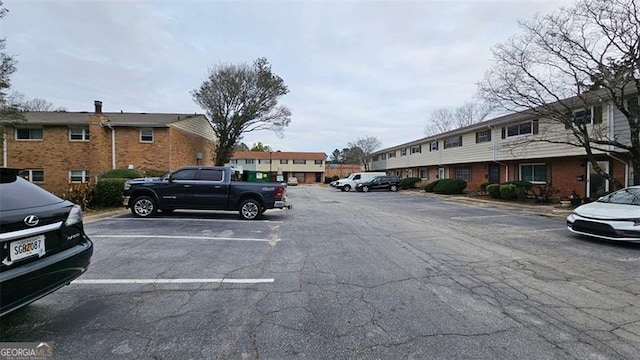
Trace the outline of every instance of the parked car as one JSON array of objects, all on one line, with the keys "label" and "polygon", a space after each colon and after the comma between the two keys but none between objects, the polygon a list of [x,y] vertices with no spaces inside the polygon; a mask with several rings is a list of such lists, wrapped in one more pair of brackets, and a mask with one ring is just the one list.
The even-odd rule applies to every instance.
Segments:
[{"label": "parked car", "polygon": [[178,169],[162,178],[140,179],[129,180],[124,185],[122,202],[124,206],[130,208],[133,215],[140,217],[151,217],[156,215],[159,210],[163,212],[170,212],[176,209],[215,210],[238,211],[242,218],[249,220],[257,218],[269,209],[291,209],[291,205],[286,198],[286,184],[279,183],[247,182],[237,182],[231,180],[236,170],[230,167],[217,167],[191,166]]},{"label": "parked car", "polygon": [[296,177],[289,177],[287,181],[287,185],[294,186],[298,185],[298,181]]},{"label": "parked car", "polygon": [[358,183],[364,182],[369,180],[377,176],[383,176],[387,174],[383,172],[359,172],[350,174],[347,178],[340,179],[336,181],[335,187],[343,191],[349,192],[351,189],[355,189]]},{"label": "parked car", "polygon": [[81,207],[58,197],[19,176],[20,169],[0,168],[0,316],[24,306],[47,295],[68,284],[86,271],[93,253],[93,244],[84,231]]},{"label": "parked car", "polygon": [[640,186],[633,186],[622,189],[600,198],[597,201],[579,206],[567,217],[567,222],[568,230],[577,234],[608,240],[636,242],[640,242]]},{"label": "parked car", "polygon": [[378,176],[365,182],[360,183],[356,185],[356,191],[363,192],[367,192],[377,190],[388,190],[394,192],[398,190],[400,184],[400,180],[398,176],[388,176]]}]

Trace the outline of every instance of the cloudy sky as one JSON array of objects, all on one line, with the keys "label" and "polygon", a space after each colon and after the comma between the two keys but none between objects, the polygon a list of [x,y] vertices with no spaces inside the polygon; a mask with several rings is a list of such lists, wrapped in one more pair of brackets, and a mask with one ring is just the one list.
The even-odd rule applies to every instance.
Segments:
[{"label": "cloudy sky", "polygon": [[259,57],[266,57],[275,73],[283,78],[291,92],[280,100],[292,110],[292,120],[282,139],[267,131],[248,133],[242,141],[250,146],[259,141],[277,150],[332,152],[361,137],[376,136],[386,148],[421,138],[430,113],[437,108],[454,108],[475,97],[476,85],[490,64],[491,46],[504,41],[518,32],[517,21],[529,19],[536,13],[546,13],[558,8],[559,1],[301,1],[125,1],[3,0],[10,12],[0,23],[0,33],[7,38],[7,51],[18,59],[18,71],[12,76],[12,88],[30,98],[39,97],[72,111],[92,111],[94,100],[102,100],[104,111],[191,113],[205,113],[193,102],[190,92],[201,84],[210,68],[218,64],[249,63]]}]

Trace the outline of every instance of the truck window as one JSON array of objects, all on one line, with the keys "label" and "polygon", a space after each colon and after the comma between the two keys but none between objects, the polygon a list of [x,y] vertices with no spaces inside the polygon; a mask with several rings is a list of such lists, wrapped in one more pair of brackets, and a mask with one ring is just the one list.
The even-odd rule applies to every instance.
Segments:
[{"label": "truck window", "polygon": [[175,172],[171,175],[171,179],[176,180],[194,180],[196,176],[196,169],[183,169]]},{"label": "truck window", "polygon": [[199,180],[210,181],[222,181],[223,177],[223,171],[220,169],[201,169],[200,171]]}]

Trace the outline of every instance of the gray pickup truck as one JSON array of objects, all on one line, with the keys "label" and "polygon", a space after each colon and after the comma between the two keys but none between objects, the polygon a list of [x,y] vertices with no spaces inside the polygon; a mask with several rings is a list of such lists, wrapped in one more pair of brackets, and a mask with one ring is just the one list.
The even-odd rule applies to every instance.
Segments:
[{"label": "gray pickup truck", "polygon": [[151,217],[156,215],[159,210],[166,213],[178,209],[215,210],[238,211],[242,218],[249,220],[259,218],[267,209],[291,209],[291,205],[286,198],[286,184],[277,183],[241,182],[232,181],[235,169],[228,167],[217,167],[191,166],[178,169],[161,178],[143,178],[130,180],[125,183],[123,193],[123,205],[131,210],[136,217]]}]

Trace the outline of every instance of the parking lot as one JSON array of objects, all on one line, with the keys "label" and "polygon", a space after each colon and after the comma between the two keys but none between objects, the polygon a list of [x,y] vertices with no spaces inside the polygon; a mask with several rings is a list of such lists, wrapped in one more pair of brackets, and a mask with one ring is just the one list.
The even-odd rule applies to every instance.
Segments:
[{"label": "parking lot", "polygon": [[465,204],[408,192],[347,193],[319,186],[289,187],[293,210],[267,211],[263,220],[241,221],[235,213],[181,211],[147,220],[124,214],[87,223],[86,230],[96,247],[89,271],[69,286],[1,319],[0,341],[51,341],[57,359],[123,359],[304,358],[485,358],[498,359],[577,358],[635,358],[640,348],[639,269],[640,246],[596,241],[568,235],[563,218],[542,216],[518,209],[485,204]]}]

